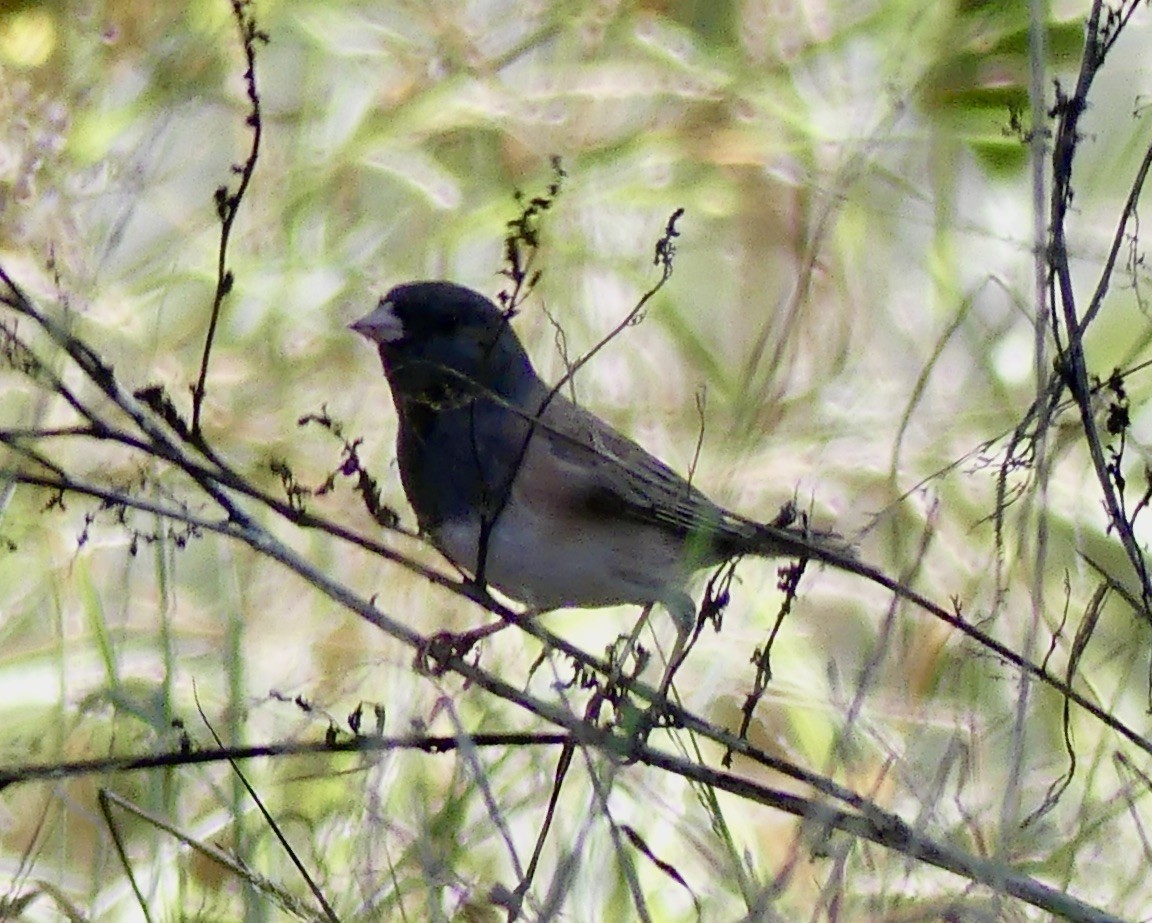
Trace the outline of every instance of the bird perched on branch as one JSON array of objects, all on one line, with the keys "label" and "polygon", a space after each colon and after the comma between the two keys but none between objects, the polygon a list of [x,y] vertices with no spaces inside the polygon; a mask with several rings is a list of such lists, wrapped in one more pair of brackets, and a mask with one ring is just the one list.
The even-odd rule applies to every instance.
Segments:
[{"label": "bird perched on branch", "polygon": [[854,560],[851,550],[833,534],[754,522],[722,508],[644,449],[540,379],[504,312],[482,294],[446,281],[426,281],[399,285],[386,294],[375,309],[350,327],[377,346],[399,417],[398,458],[401,481],[422,530],[441,552],[465,572],[542,612],[558,608],[661,603],[674,618],[679,634],[669,665],[675,666],[696,622],[695,604],[684,588],[693,572],[740,555],[795,556],[841,565]]}]

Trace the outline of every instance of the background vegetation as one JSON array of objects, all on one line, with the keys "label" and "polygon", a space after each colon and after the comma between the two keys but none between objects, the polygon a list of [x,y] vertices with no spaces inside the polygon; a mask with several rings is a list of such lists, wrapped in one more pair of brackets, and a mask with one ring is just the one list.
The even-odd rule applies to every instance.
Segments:
[{"label": "background vegetation", "polygon": [[[1149,474],[1147,269],[1136,220],[1124,223],[1148,164],[1149,14],[1144,3],[647,1],[293,2],[157,4],[110,0],[0,5],[0,442],[0,916],[32,920],[239,919],[917,920],[1146,919],[1149,903],[1149,582],[1143,554]],[[506,628],[466,659],[414,665],[420,640],[494,620],[417,536],[394,469],[395,415],[375,355],[345,328],[396,281],[442,276],[496,294],[509,222],[554,180],[553,156],[567,174],[540,222],[539,280],[516,325],[547,380],[602,339],[660,278],[651,256],[671,214],[682,207],[672,278],[576,378],[577,396],[728,506],[767,521],[790,499],[857,543],[862,560],[939,605],[935,613],[859,576],[807,567],[795,595],[778,588],[780,562],[741,561],[720,632],[706,627],[675,684],[679,705],[643,745],[629,735],[644,699],[608,689],[594,662],[636,623],[634,610],[551,613],[534,632]],[[644,638],[654,683],[674,630],[659,610]],[[379,483],[383,508],[372,510],[363,474]],[[770,677],[750,660],[770,651]]]}]

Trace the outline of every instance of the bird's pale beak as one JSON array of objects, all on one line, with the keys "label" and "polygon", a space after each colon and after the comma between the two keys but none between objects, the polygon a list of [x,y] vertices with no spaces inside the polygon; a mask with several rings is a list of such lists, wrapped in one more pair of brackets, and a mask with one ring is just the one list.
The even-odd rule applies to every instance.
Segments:
[{"label": "bird's pale beak", "polygon": [[394,314],[392,302],[382,298],[377,307],[368,314],[348,326],[350,329],[372,341],[380,343],[391,343],[402,339],[404,335],[404,328],[401,319]]}]

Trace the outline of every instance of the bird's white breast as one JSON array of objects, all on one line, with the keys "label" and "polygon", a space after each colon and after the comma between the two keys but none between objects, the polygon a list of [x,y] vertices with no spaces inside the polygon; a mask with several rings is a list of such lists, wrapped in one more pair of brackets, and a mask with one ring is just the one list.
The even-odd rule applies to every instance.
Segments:
[{"label": "bird's white breast", "polygon": [[[553,516],[543,516],[530,504],[510,503],[491,530],[483,572],[485,580],[508,595],[541,610],[569,607],[596,607],[621,604],[645,604],[679,594],[688,574],[682,563],[680,543],[656,527],[624,522],[598,523],[585,520],[559,520]],[[476,518],[443,523],[432,535],[436,544],[453,562],[474,574],[479,573],[479,524]]]}]

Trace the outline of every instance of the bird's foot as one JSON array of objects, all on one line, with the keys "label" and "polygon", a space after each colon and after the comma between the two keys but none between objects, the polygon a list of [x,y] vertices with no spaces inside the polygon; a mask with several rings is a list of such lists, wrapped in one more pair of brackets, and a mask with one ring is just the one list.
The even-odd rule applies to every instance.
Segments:
[{"label": "bird's foot", "polygon": [[654,730],[670,730],[681,726],[675,708],[665,699],[654,700],[647,708],[640,708],[629,703],[618,708],[619,726],[624,732],[626,744],[622,761],[626,766],[638,761],[642,750],[648,743],[649,737]]},{"label": "bird's foot", "polygon": [[783,529],[791,526],[802,517],[795,503],[790,500],[781,507],[776,517],[768,524],[773,528]]},{"label": "bird's foot", "polygon": [[439,676],[448,670],[453,659],[466,657],[482,639],[503,628],[505,623],[497,623],[465,632],[457,633],[443,631],[433,635],[417,648],[414,659],[414,665],[419,672],[430,676]]}]

